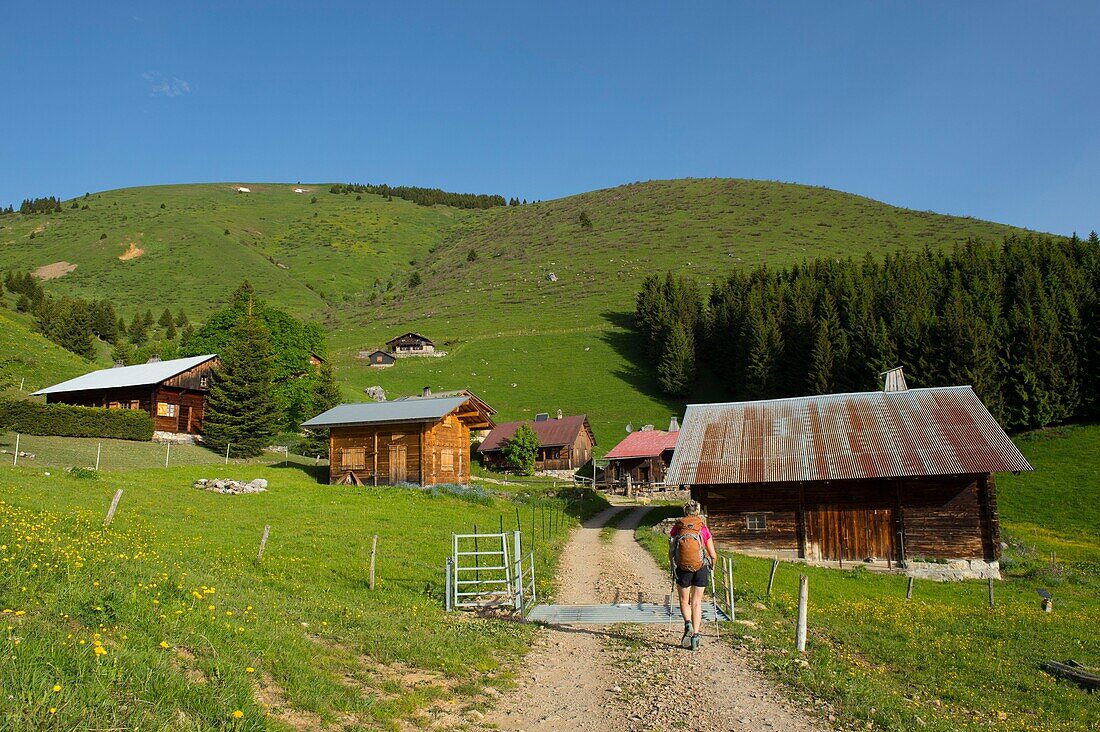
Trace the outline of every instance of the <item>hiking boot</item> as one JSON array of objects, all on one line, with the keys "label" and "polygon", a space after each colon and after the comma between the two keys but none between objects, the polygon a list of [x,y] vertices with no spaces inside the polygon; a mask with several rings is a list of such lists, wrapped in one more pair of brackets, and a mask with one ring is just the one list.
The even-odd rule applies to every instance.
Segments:
[{"label": "hiking boot", "polygon": [[685,626],[684,632],[680,642],[681,646],[685,648],[689,648],[691,643],[691,638],[693,634],[693,628],[691,623],[687,623]]},{"label": "hiking boot", "polygon": [[692,651],[696,651],[699,649],[701,641],[701,633],[694,633],[690,639],[690,646]]}]

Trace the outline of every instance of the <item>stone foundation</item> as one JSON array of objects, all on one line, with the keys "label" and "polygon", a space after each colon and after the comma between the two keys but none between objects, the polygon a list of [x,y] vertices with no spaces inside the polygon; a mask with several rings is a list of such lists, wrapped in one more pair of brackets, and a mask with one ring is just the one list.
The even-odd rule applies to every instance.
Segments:
[{"label": "stone foundation", "polygon": [[906,574],[915,578],[939,581],[956,581],[976,579],[1001,579],[1001,575],[998,561],[986,562],[982,560],[955,560],[944,563],[913,561],[907,562]]},{"label": "stone foundation", "polygon": [[188,433],[177,433],[162,431],[154,431],[152,438],[152,442],[179,444],[194,444],[202,442],[201,436]]}]

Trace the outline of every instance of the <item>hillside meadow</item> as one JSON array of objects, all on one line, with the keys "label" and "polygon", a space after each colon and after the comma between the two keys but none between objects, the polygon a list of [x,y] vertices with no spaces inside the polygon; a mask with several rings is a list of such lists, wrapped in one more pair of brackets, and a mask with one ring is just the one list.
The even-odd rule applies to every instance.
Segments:
[{"label": "hillside meadow", "polygon": [[[1075,426],[1017,436],[1015,442],[1035,468],[1034,473],[997,475],[1002,539],[1010,544],[1002,561],[1005,579],[994,583],[995,607],[989,607],[985,582],[940,583],[916,580],[912,600],[906,601],[906,578],[900,575],[780,563],[771,598],[766,593],[771,560],[734,554],[736,597],[739,623],[725,629],[765,671],[795,695],[829,700],[835,720],[848,725],[889,730],[1060,730],[1093,730],[1100,727],[1100,707],[1093,695],[1038,668],[1043,661],[1072,659],[1100,668],[1100,538],[1100,493],[1096,457],[1100,452],[1100,426]],[[808,654],[801,660],[793,647],[799,575],[809,576]],[[666,537],[648,529],[665,516],[679,515],[677,506],[650,512],[637,536],[661,562],[667,561]],[[1040,611],[1039,587],[1052,592],[1055,608],[1051,615]],[[1057,566],[1050,566],[1049,551],[1057,551]]]},{"label": "hillside meadow", "polygon": [[[7,729],[240,729],[397,728],[397,721],[461,720],[490,701],[490,688],[507,684],[513,664],[529,645],[533,628],[517,623],[443,612],[443,569],[452,531],[468,531],[474,525],[514,528],[517,505],[527,521],[531,493],[507,501],[474,489],[454,493],[403,488],[341,488],[322,485],[309,466],[276,463],[103,472],[91,479],[39,468],[0,468],[0,621],[6,651],[0,655],[0,685],[8,701],[0,705],[0,727]],[[191,488],[198,477],[267,478],[267,493],[232,497]],[[536,540],[542,595],[553,591],[549,570],[574,519],[568,515],[560,528]],[[376,589],[368,589],[371,535],[379,534]],[[125,491],[113,524],[104,529],[103,518],[115,490]],[[263,526],[272,527],[262,562],[256,557]]]},{"label": "hillside meadow", "polygon": [[[65,261],[77,268],[44,284],[50,294],[108,298],[127,319],[137,312],[183,309],[197,322],[222,305],[245,276],[270,303],[324,326],[346,399],[361,400],[366,386],[381,385],[392,396],[432,389],[471,388],[498,409],[501,421],[557,409],[591,416],[601,454],[622,438],[626,422],[662,424],[683,405],[660,396],[630,326],[635,296],[645,275],[673,270],[709,283],[731,268],[765,265],[784,266],[817,256],[877,256],[899,248],[948,247],[972,237],[995,241],[1020,229],[975,219],[908,210],[834,190],[774,182],[730,179],[691,179],[636,183],[523,206],[473,210],[415,204],[372,194],[329,194],[329,184],[243,183],[253,192],[239,194],[234,183],[162,186],[104,191],[63,203],[61,214],[0,216],[0,267],[31,270]],[[356,355],[410,329],[426,334],[451,356],[424,362],[404,359],[386,372],[369,369]],[[60,382],[61,371],[44,365],[36,379]],[[691,399],[707,400],[715,389],[703,383]],[[415,271],[422,284],[408,286]]]}]

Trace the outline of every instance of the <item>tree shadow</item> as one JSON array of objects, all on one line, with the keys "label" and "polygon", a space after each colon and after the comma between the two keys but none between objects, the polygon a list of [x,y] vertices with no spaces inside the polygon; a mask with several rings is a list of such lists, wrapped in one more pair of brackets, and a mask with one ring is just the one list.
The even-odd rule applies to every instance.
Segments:
[{"label": "tree shadow", "polygon": [[285,464],[281,461],[275,461],[266,465],[267,468],[291,471],[297,471],[314,479],[316,482],[326,484],[329,482],[329,467],[327,463],[313,465],[291,462]]},{"label": "tree shadow", "polygon": [[613,371],[612,375],[618,378],[632,389],[660,402],[670,414],[680,414],[685,403],[669,397],[663,394],[656,376],[656,366],[646,352],[642,335],[635,330],[633,313],[606,311],[600,315],[613,328],[601,333],[600,338],[625,360],[626,366]]}]

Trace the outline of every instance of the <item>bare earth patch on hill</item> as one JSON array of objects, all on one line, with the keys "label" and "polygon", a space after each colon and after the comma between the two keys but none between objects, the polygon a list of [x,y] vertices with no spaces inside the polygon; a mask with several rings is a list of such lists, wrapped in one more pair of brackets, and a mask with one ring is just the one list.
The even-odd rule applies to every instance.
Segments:
[{"label": "bare earth patch on hill", "polygon": [[[782,698],[775,688],[752,669],[747,651],[716,639],[713,626],[706,624],[704,644],[696,654],[678,647],[682,625],[678,621],[670,628],[664,625],[558,626],[546,628],[518,675],[519,685],[488,718],[504,730],[664,730],[685,729],[737,730],[742,729],[797,730],[825,729],[818,721]],[[610,544],[600,541],[600,528],[620,510],[609,508],[579,529],[561,556],[559,603],[579,603],[631,601],[665,602],[671,589],[668,576],[632,536],[647,508],[635,509],[614,533]]]},{"label": "bare earth patch on hill", "polygon": [[140,257],[145,253],[143,249],[137,247],[134,242],[130,242],[126,251],[118,256],[119,261],[128,261]]},{"label": "bare earth patch on hill", "polygon": [[76,269],[77,265],[64,261],[60,261],[51,264],[42,266],[34,270],[32,274],[40,280],[50,280],[60,278]]}]

